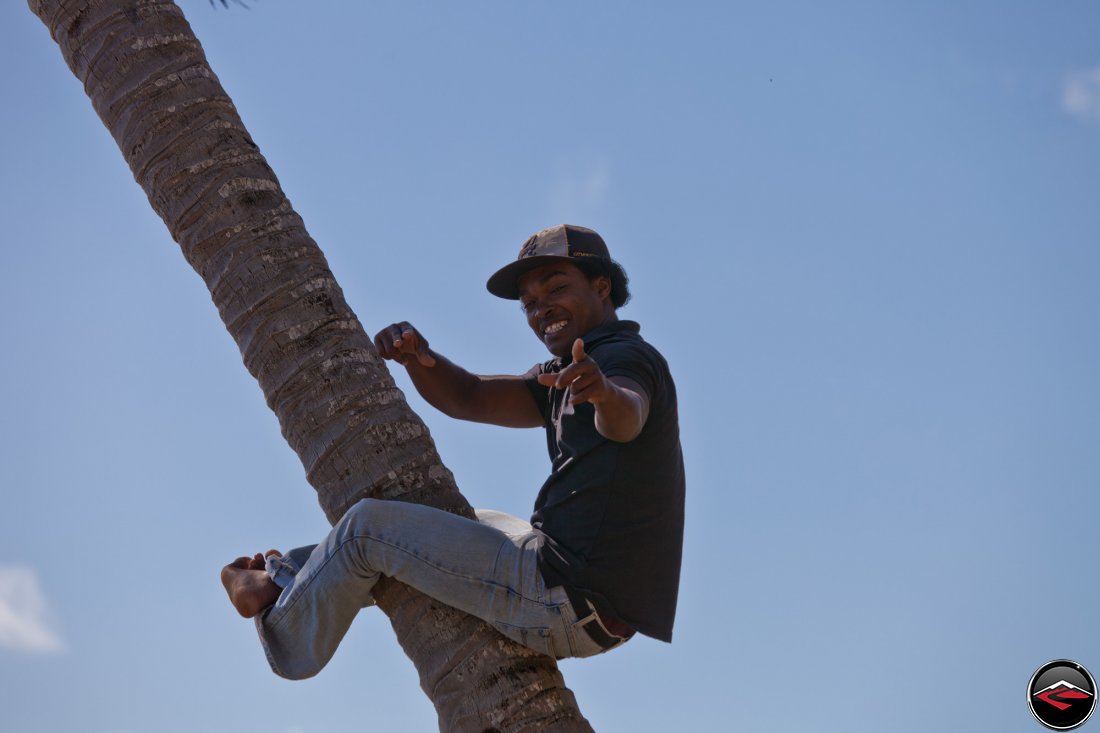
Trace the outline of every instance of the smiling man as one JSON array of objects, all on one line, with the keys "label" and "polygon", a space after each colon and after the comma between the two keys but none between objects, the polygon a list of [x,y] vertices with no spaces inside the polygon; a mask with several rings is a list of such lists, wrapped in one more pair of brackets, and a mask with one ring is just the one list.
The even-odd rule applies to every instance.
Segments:
[{"label": "smiling man", "polygon": [[530,523],[490,509],[477,511],[477,521],[414,504],[364,499],[347,512],[321,545],[239,558],[222,570],[222,581],[237,611],[254,618],[273,671],[290,679],[313,676],[328,662],[357,612],[372,603],[371,590],[379,575],[391,576],[447,604],[484,619],[507,636],[539,652],[559,658],[592,656],[623,644],[636,633],[671,642],[680,571],[685,489],[675,388],[664,358],[640,336],[638,323],[618,319],[617,310],[629,300],[628,279],[594,230],[563,224],[534,234],[524,244],[517,259],[495,273],[486,284],[493,295],[519,301],[529,325],[553,357],[518,376],[473,375],[430,348],[427,339],[408,323],[392,324],[374,337],[380,355],[404,365],[417,390],[431,404],[451,417],[509,427],[544,427],[552,471],[538,493]]}]

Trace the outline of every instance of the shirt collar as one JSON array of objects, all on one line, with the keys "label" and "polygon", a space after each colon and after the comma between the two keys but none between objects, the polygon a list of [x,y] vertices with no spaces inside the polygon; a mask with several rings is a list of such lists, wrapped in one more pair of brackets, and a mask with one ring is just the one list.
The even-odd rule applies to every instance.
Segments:
[{"label": "shirt collar", "polygon": [[[640,326],[637,322],[629,320],[617,320],[602,324],[584,334],[582,338],[586,352],[599,343],[622,333],[639,334]],[[558,359],[562,366],[572,363],[572,357],[571,355]]]}]

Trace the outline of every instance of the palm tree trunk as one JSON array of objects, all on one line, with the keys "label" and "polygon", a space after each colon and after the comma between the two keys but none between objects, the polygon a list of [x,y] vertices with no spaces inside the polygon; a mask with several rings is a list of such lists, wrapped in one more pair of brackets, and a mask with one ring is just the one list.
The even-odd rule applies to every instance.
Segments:
[{"label": "palm tree trunk", "polygon": [[[246,367],[258,381],[288,443],[298,454],[330,523],[362,496],[418,502],[474,516],[438,455],[424,423],[410,410],[334,279],[323,254],[304,228],[212,70],[180,9],[172,2],[157,0],[30,0],[29,6],[45,23],[148,197],[191,265],[205,281],[224,323],[239,346]],[[436,706],[442,731],[591,731],[553,661],[504,639],[487,625],[394,582],[384,580],[373,593],[419,673],[422,687]]]}]

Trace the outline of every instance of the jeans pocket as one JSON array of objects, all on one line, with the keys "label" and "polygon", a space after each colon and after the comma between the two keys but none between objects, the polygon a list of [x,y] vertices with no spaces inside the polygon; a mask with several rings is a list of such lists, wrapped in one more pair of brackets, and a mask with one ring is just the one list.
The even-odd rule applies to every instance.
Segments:
[{"label": "jeans pocket", "polygon": [[493,621],[492,626],[503,635],[532,650],[557,659],[556,648],[551,629],[547,627],[522,627],[498,621]]}]

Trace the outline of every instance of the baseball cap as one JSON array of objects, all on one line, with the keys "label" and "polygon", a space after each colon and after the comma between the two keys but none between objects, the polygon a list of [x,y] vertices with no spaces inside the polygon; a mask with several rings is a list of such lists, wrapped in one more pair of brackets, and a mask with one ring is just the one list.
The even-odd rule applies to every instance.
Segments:
[{"label": "baseball cap", "polygon": [[515,300],[519,299],[518,282],[521,276],[531,270],[554,261],[566,261],[576,263],[583,261],[602,261],[612,281],[613,289],[625,293],[628,279],[622,267],[611,258],[606,244],[600,235],[591,229],[569,224],[560,224],[538,232],[527,239],[522,246],[516,260],[501,268],[488,279],[487,288],[492,294],[502,298]]}]

